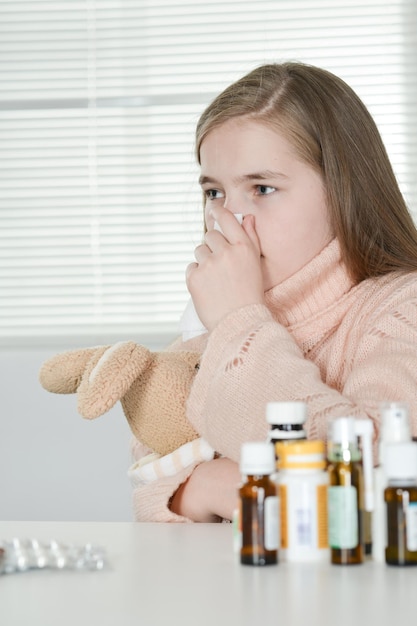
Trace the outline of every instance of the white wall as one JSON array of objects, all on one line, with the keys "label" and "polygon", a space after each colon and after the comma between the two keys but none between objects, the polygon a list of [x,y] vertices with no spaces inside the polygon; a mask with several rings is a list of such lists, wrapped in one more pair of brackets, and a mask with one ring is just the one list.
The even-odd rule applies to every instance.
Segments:
[{"label": "white wall", "polygon": [[132,521],[131,502],[131,490],[127,474],[130,461],[129,451],[130,431],[119,404],[107,414],[91,422],[83,419],[76,413],[76,395],[53,395],[42,389],[38,381],[38,372],[42,362],[58,351],[22,351],[0,351],[0,520],[73,520]]}]

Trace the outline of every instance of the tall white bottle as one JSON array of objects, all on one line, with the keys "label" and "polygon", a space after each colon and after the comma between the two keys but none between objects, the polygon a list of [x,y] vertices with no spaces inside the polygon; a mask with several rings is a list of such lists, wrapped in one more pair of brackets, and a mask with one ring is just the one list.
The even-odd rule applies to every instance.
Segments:
[{"label": "tall white bottle", "polygon": [[374,471],[374,488],[375,492],[374,505],[374,509],[372,517],[372,558],[378,562],[385,562],[386,530],[384,491],[388,483],[384,468],[386,447],[392,444],[407,442],[411,441],[411,435],[408,408],[406,404],[397,402],[382,404],[380,413],[381,425],[379,445],[379,464]]}]

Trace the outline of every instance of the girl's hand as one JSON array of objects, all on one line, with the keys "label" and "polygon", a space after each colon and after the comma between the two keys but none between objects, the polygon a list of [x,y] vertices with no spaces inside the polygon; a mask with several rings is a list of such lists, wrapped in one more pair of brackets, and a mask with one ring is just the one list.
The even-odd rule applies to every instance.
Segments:
[{"label": "girl's hand", "polygon": [[252,304],[264,302],[264,294],[261,263],[260,245],[255,229],[255,221],[252,215],[244,216],[242,227],[229,210],[219,207],[212,210],[212,215],[223,231],[211,230],[206,233],[204,243],[196,248],[195,253],[196,263],[192,263],[187,267],[186,278],[187,286],[191,294],[197,312],[202,322],[209,331],[213,329],[221,319],[234,310]]},{"label": "girl's hand", "polygon": [[196,522],[218,522],[222,519],[232,520],[234,511],[238,504],[238,490],[241,480],[238,464],[226,458],[221,458],[202,463],[196,467],[187,481],[180,486],[172,498],[170,507],[172,512],[187,517]]}]

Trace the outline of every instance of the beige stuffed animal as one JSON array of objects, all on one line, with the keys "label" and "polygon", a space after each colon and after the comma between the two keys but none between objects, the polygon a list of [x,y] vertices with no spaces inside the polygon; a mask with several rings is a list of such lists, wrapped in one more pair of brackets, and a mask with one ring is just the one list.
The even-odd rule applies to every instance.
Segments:
[{"label": "beige stuffed animal", "polygon": [[78,411],[84,418],[93,419],[109,411],[119,400],[133,433],[141,442],[160,455],[168,454],[187,442],[196,439],[198,435],[186,418],[185,405],[198,365],[200,354],[192,352],[152,352],[143,346],[130,341],[116,344],[112,346],[103,346],[64,352],[53,357],[43,364],[39,376],[41,384],[47,391],[64,394],[78,393]]}]

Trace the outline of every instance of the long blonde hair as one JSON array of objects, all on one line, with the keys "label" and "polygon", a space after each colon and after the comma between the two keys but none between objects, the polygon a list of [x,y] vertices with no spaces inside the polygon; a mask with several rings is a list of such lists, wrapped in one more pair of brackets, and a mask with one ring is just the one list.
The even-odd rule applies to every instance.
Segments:
[{"label": "long blonde hair", "polygon": [[343,259],[354,280],[358,281],[396,271],[417,271],[417,231],[400,190],[382,140],[375,123],[362,101],[345,82],[328,71],[301,63],[268,64],[254,70],[224,90],[207,108],[201,116],[196,129],[196,152],[198,161],[201,143],[208,133],[230,119],[242,116],[264,123],[281,133],[291,142],[300,158],[321,173],[326,191],[331,226],[340,243]]}]

